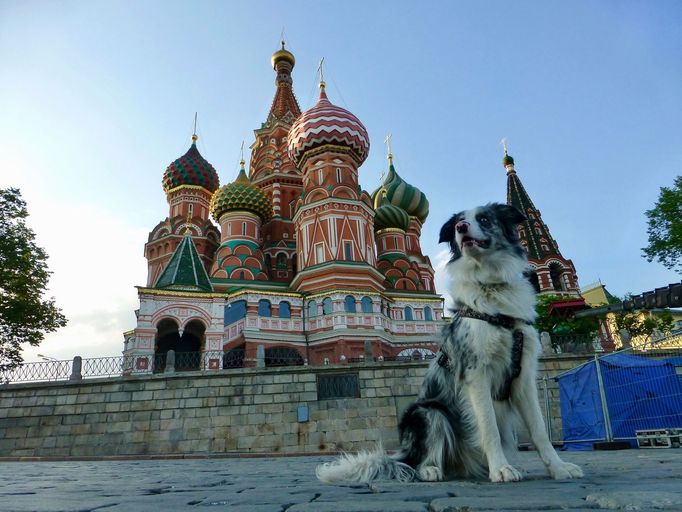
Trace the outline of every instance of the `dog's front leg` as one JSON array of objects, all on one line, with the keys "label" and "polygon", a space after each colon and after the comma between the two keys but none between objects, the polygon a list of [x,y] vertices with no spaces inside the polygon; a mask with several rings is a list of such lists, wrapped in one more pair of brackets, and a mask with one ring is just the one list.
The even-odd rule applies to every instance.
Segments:
[{"label": "dog's front leg", "polygon": [[557,454],[548,437],[540,408],[535,380],[530,373],[522,373],[516,384],[517,389],[512,391],[512,400],[525,423],[541,459],[547,468],[548,473],[555,479],[581,478],[584,474],[578,465],[562,461]]},{"label": "dog's front leg", "polygon": [[471,377],[471,381],[467,387],[468,396],[474,415],[480,438],[480,442],[485,454],[488,463],[489,473],[489,479],[493,482],[519,481],[522,477],[520,472],[510,465],[505,456],[502,447],[500,435],[497,424],[490,390],[491,386],[488,378],[482,372]]}]

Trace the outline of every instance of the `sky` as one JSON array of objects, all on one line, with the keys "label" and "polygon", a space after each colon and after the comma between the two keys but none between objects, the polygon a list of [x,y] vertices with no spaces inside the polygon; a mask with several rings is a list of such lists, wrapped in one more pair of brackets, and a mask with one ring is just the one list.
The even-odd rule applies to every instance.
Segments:
[{"label": "sky", "polygon": [[680,280],[679,275],[641,257],[647,241],[645,211],[655,204],[661,186],[670,186],[682,170],[682,3],[676,1],[469,1],[220,2],[200,1],[0,1],[0,187],[18,186],[29,206],[29,224],[48,253],[52,275],[48,291],[70,320],[68,326],[47,336],[41,347],[26,347],[25,359],[119,356],[123,348],[122,332],[135,327],[136,287],[147,282],[143,248],[150,230],[169,213],[160,181],[166,166],[189,148],[195,111],[198,115],[198,150],[216,167],[223,185],[236,178],[241,141],[250,146],[254,131],[266,118],[275,90],[270,58],[283,34],[288,48],[295,54],[294,90],[302,109],[312,108],[317,96],[317,64],[323,56],[329,100],[352,111],[367,126],[371,141],[370,155],[360,170],[361,186],[371,191],[378,186],[380,173],[387,168],[383,138],[391,132],[395,166],[400,176],[426,193],[432,207],[422,234],[422,246],[436,267],[438,292],[448,292],[442,269],[448,254],[437,242],[441,225],[455,212],[490,202],[506,202],[506,182],[500,140],[506,136],[519,176],[565,256],[574,262],[582,286],[601,280],[612,294],[639,293]]}]

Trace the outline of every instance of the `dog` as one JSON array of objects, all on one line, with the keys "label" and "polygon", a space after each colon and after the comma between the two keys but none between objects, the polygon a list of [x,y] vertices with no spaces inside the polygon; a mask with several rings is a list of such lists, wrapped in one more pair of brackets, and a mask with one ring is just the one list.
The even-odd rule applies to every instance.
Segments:
[{"label": "dog", "polygon": [[446,268],[452,279],[452,294],[455,304],[452,321],[444,328],[439,353],[428,369],[416,402],[407,408],[399,423],[400,450],[389,456],[379,447],[374,451],[346,454],[335,461],[318,466],[315,473],[321,481],[329,483],[345,482],[366,483],[376,479],[392,479],[402,481],[437,481],[456,478],[488,479],[493,482],[521,481],[522,474],[509,463],[506,454],[516,449],[515,424],[519,417],[525,422],[533,442],[550,476],[555,479],[581,478],[583,474],[579,466],[561,460],[549,440],[539,404],[536,385],[537,358],[540,342],[533,324],[535,320],[535,291],[526,276],[530,268],[525,251],[518,240],[517,225],[526,219],[515,207],[494,203],[455,214],[442,226],[439,242],[448,242],[452,256]]}]

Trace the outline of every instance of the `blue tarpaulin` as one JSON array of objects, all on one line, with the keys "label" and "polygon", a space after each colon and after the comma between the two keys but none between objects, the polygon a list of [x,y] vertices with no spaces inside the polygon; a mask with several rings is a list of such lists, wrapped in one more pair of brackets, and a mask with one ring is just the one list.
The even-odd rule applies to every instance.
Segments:
[{"label": "blue tarpaulin", "polygon": [[[675,372],[673,361],[649,359],[631,355],[613,354],[600,358],[599,362],[614,440],[628,440],[635,446],[635,431],[645,429],[682,428],[682,386]],[[607,439],[595,361],[592,361],[564,374],[557,379],[559,384],[565,450],[590,450],[593,442]]]}]

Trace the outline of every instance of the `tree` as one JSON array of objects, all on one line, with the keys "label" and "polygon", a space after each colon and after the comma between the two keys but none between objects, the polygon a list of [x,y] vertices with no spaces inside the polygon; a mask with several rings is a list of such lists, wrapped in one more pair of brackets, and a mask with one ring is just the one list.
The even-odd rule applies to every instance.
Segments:
[{"label": "tree", "polygon": [[23,363],[21,344],[26,342],[36,347],[44,339],[44,335],[66,325],[67,320],[55,303],[54,298],[47,299],[43,297],[50,274],[46,261],[48,257],[45,251],[35,244],[35,234],[25,223],[28,214],[25,202],[17,188],[0,189],[0,371],[11,369]]},{"label": "tree", "polygon": [[535,325],[539,332],[546,332],[556,335],[569,335],[576,336],[578,340],[581,338],[588,342],[597,334],[599,328],[599,324],[598,320],[592,317],[582,318],[577,319],[571,316],[567,318],[549,314],[551,305],[560,302],[569,302],[577,299],[574,297],[569,297],[553,295],[539,295],[537,298],[536,310],[537,318]]},{"label": "tree", "polygon": [[650,262],[656,260],[668,269],[682,271],[682,176],[677,176],[672,188],[661,187],[659,198],[653,209],[645,211],[648,221],[648,246],[642,249],[645,258]]}]

